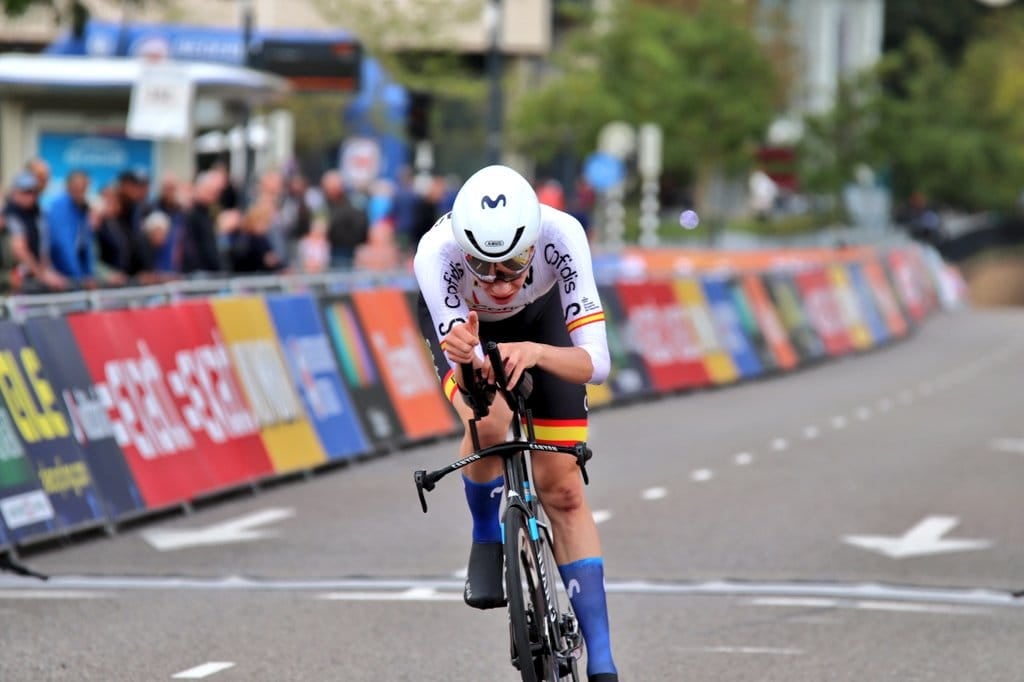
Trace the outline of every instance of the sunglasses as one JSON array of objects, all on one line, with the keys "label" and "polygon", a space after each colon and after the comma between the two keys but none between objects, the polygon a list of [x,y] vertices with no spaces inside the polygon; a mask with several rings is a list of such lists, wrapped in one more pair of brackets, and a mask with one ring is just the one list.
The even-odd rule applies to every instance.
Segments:
[{"label": "sunglasses", "polygon": [[[475,277],[486,283],[492,283],[497,281],[506,282],[511,282],[521,277],[529,268],[532,262],[535,250],[533,246],[511,258],[495,263],[482,260],[466,254],[465,261]],[[499,265],[506,270],[497,270]]]}]

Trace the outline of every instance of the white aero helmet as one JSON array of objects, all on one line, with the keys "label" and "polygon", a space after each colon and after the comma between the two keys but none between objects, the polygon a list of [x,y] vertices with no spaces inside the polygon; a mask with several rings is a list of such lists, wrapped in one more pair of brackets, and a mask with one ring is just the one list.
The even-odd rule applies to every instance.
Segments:
[{"label": "white aero helmet", "polygon": [[528,181],[516,171],[504,165],[492,165],[480,169],[467,179],[456,196],[451,214],[454,237],[467,256],[490,263],[499,263],[523,254],[536,243],[540,230],[540,206],[536,193]]}]

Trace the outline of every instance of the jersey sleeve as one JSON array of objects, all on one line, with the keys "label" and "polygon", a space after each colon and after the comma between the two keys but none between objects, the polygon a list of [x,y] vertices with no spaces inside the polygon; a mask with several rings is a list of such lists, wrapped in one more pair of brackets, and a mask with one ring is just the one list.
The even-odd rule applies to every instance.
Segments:
[{"label": "jersey sleeve", "polygon": [[593,366],[593,374],[588,383],[600,384],[606,380],[610,371],[610,360],[604,312],[595,281],[589,245],[586,235],[579,221],[567,214],[562,213],[558,238],[545,245],[543,256],[545,262],[557,271],[556,283],[563,307],[566,326],[574,346],[582,348],[590,355]]},{"label": "jersey sleeve", "polygon": [[444,339],[455,325],[467,321],[469,309],[461,290],[467,275],[464,264],[443,248],[443,243],[428,232],[421,241],[413,260],[415,277],[428,309],[433,323],[433,329],[441,349],[445,349]]}]

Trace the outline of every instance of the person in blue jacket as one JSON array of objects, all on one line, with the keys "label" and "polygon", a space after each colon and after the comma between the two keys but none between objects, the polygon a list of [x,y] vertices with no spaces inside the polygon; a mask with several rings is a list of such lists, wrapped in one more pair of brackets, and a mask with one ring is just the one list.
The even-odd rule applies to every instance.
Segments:
[{"label": "person in blue jacket", "polygon": [[53,267],[59,272],[80,286],[90,285],[94,277],[93,260],[93,234],[90,221],[90,209],[87,197],[89,178],[85,171],[73,170],[68,175],[65,182],[66,190],[52,201],[47,214],[47,220],[50,230],[50,256]]}]

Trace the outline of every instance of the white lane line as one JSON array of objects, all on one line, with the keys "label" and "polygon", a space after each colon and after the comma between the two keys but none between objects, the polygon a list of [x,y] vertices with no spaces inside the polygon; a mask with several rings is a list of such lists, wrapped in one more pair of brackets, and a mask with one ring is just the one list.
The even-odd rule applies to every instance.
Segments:
[{"label": "white lane line", "polygon": [[643,491],[642,496],[644,500],[652,501],[662,499],[666,497],[668,492],[666,488],[662,487],[652,487]]},{"label": "white lane line", "polygon": [[467,568],[460,568],[452,573],[453,577],[461,579],[465,579],[468,574]]},{"label": "white lane line", "polygon": [[772,440],[771,445],[771,449],[774,451],[785,451],[789,446],[788,441],[784,438],[779,437]]},{"label": "white lane line", "polygon": [[913,394],[910,390],[904,390],[900,395],[899,399],[902,403],[907,405],[912,404],[914,399]]},{"label": "white lane line", "polygon": [[596,524],[600,524],[605,522],[612,518],[612,512],[609,510],[595,510],[591,513]]},{"label": "white lane line", "polygon": [[842,429],[846,427],[847,423],[846,417],[842,416],[833,416],[830,421],[831,424],[834,429]]},{"label": "white lane line", "polygon": [[430,587],[416,587],[401,591],[346,591],[326,593],[318,596],[319,599],[333,601],[459,601],[463,599],[462,593],[452,592],[442,592]]},{"label": "white lane line", "polygon": [[808,440],[812,440],[817,438],[820,434],[820,430],[817,426],[813,425],[809,425],[803,428],[803,437]]},{"label": "white lane line", "polygon": [[47,590],[17,589],[9,590],[5,589],[0,591],[0,601],[5,600],[51,600],[74,599],[101,599],[111,597],[108,594],[78,590]]},{"label": "white lane line", "polygon": [[747,646],[705,646],[697,650],[708,653],[740,654],[751,655],[773,655],[794,656],[803,654],[803,650],[790,648],[763,647]]},{"label": "white lane line", "polygon": [[825,598],[801,597],[763,597],[750,600],[751,605],[764,606],[797,607],[824,608],[833,608],[838,606],[838,600]]},{"label": "white lane line", "polygon": [[862,421],[866,421],[870,418],[872,414],[871,409],[865,406],[861,406],[856,409],[855,416]]},{"label": "white lane line", "polygon": [[714,475],[712,470],[708,469],[699,469],[691,472],[690,479],[694,482],[705,482],[711,480]]},{"label": "white lane line", "polygon": [[1024,438],[996,438],[991,441],[991,449],[998,451],[1024,454]]},{"label": "white lane line", "polygon": [[947,604],[932,604],[915,602],[899,601],[833,599],[810,597],[760,597],[749,600],[750,605],[760,606],[833,609],[835,608],[910,613],[919,613],[943,615],[977,615],[990,613],[988,609],[976,607]]},{"label": "white lane line", "polygon": [[893,406],[893,402],[889,397],[884,397],[878,401],[878,407],[879,411],[883,412],[887,412],[891,410]]},{"label": "white lane line", "polygon": [[227,669],[235,666],[234,662],[208,662],[203,664],[181,672],[172,675],[172,679],[202,679],[210,676]]},{"label": "white lane line", "polygon": [[752,463],[754,458],[752,454],[747,452],[742,452],[734,455],[734,461],[737,466],[746,466]]}]

